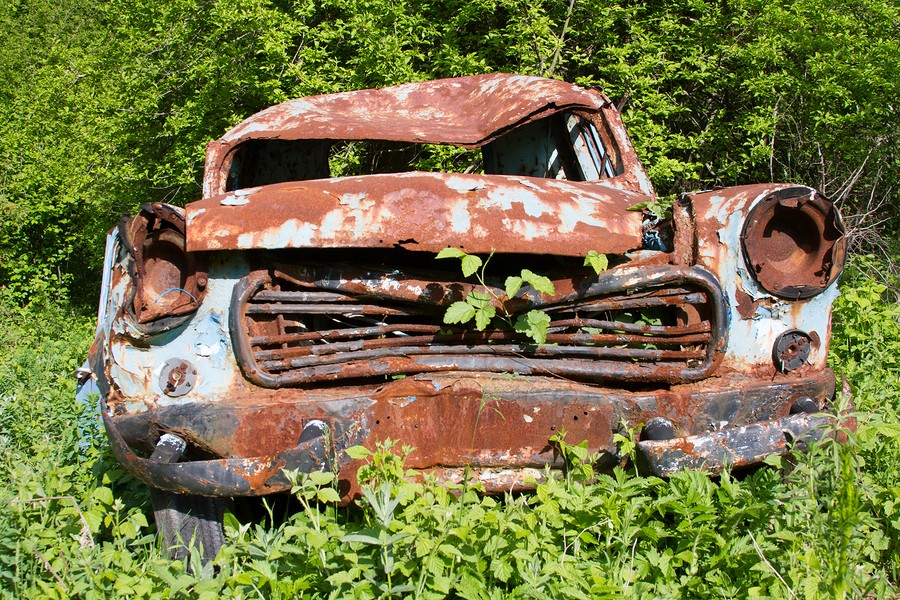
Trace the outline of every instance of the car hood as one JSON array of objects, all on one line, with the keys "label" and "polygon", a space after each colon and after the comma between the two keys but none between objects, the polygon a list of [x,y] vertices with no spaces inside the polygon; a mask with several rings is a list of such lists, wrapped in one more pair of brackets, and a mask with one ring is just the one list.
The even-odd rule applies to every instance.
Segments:
[{"label": "car hood", "polygon": [[409,172],[294,182],[240,190],[191,203],[186,207],[187,247],[188,251],[300,248],[397,248],[435,252],[452,245],[471,253],[525,253],[582,256],[591,250],[615,255],[641,247],[642,214],[627,209],[649,197],[597,184],[514,176]]}]

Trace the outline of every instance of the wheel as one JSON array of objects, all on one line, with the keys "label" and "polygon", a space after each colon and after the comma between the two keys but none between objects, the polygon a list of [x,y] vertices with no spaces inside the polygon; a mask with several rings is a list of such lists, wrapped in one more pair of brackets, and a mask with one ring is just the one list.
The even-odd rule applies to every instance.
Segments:
[{"label": "wheel", "polygon": [[228,499],[172,493],[154,489],[150,491],[157,529],[162,535],[164,546],[170,557],[177,560],[183,560],[189,556],[192,548],[198,548],[204,563],[214,559],[224,542],[223,519]]}]

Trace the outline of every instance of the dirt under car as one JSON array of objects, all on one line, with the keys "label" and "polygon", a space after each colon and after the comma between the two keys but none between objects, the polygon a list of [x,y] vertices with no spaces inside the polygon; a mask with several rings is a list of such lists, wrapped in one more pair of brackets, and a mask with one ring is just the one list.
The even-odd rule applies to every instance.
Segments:
[{"label": "dirt under car", "polygon": [[[357,495],[356,462],[345,449],[393,438],[414,447],[406,466],[452,482],[467,477],[487,491],[523,490],[565,466],[550,438],[563,429],[574,444],[583,440],[610,465],[620,461],[612,436],[622,427],[644,426],[636,442],[643,469],[664,476],[684,468],[720,469],[754,464],[817,432],[835,392],[835,376],[825,363],[845,244],[840,217],[832,203],[811,187],[789,184],[760,184],[684,194],[666,216],[633,209],[658,200],[613,104],[601,93],[553,80],[497,73],[304,98],[279,104],[246,119],[208,147],[201,199],[182,208],[149,202],[108,235],[98,331],[88,362],[101,395],[101,413],[114,453],[125,469],[152,488],[160,526],[186,539],[196,533],[214,554],[223,498],[264,495],[291,489],[284,470],[335,470],[344,500]],[[447,308],[482,293],[500,315],[483,327],[445,322]],[[490,261],[480,281],[435,255],[448,247]],[[508,324],[532,310],[547,315],[546,343],[539,343]],[[504,281],[524,269],[549,278],[553,294],[526,285],[509,295]],[[605,255],[608,269],[585,266],[590,253]]]}]

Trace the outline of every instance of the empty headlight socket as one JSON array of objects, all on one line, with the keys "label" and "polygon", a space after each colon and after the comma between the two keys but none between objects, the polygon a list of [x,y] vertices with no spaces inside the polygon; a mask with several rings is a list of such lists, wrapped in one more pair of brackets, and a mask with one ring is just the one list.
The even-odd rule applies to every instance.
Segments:
[{"label": "empty headlight socket", "polygon": [[754,206],[745,222],[741,238],[744,256],[749,269],[761,287],[770,293],[781,298],[793,300],[809,298],[823,291],[836,280],[843,269],[846,257],[846,242],[840,216],[832,203],[817,192],[803,187],[790,187],[770,194]]}]

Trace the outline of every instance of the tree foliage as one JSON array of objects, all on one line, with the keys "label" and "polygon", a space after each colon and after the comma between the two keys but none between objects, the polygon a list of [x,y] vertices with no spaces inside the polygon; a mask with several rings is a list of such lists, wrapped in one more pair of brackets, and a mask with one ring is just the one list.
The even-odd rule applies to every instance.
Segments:
[{"label": "tree foliage", "polygon": [[499,70],[551,76],[603,89],[620,106],[639,153],[660,193],[759,181],[786,180],[814,185],[843,204],[858,243],[871,244],[897,233],[898,134],[893,126],[900,99],[900,12],[891,0],[762,0],[659,2],[424,0],[174,0],[170,2],[10,0],[0,10],[0,72],[6,85],[0,91],[0,283],[23,298],[40,290],[87,299],[94,295],[104,233],[123,212],[152,199],[182,204],[198,197],[205,145],[241,119],[269,105],[297,96]]}]

